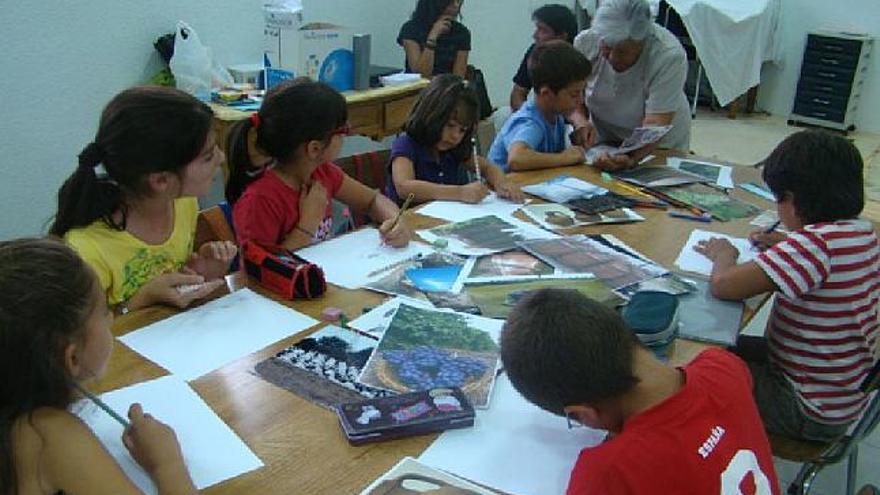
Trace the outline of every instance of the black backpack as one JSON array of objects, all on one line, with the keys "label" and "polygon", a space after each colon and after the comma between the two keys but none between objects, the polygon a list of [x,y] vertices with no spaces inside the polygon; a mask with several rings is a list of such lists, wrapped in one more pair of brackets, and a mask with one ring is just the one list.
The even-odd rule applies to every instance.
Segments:
[{"label": "black backpack", "polygon": [[471,65],[468,65],[466,75],[467,80],[472,86],[477,96],[479,102],[480,120],[483,120],[489,117],[494,111],[488,93],[482,71]]}]

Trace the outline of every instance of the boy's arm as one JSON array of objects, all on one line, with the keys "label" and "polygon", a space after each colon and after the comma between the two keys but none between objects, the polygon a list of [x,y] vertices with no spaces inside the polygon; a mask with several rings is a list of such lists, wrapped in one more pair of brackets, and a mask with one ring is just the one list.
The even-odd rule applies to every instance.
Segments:
[{"label": "boy's arm", "polygon": [[739,300],[763,293],[778,290],[777,286],[758,264],[753,261],[737,265],[738,251],[727,239],[714,238],[696,245],[695,250],[709,258],[713,262],[713,266],[710,278],[710,290],[712,295],[720,299],[733,300]]},{"label": "boy's arm", "polygon": [[490,162],[482,157],[478,157],[481,174],[494,189],[499,196],[515,202],[521,202],[525,199],[520,187],[511,181],[500,167],[495,164]]},{"label": "boy's arm", "polygon": [[563,151],[558,153],[544,153],[535,151],[524,142],[520,141],[516,141],[511,144],[508,153],[508,165],[512,171],[522,171],[580,164],[584,162],[584,149],[580,146],[570,146]]}]

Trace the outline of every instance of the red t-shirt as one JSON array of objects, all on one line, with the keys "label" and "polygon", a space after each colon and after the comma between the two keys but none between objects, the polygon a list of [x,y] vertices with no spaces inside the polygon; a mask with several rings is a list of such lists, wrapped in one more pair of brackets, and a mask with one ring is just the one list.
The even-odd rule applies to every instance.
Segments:
[{"label": "red t-shirt", "polygon": [[[266,244],[280,244],[299,222],[299,207],[300,191],[293,189],[277,176],[274,170],[269,170],[260,178],[248,186],[243,194],[233,207],[233,221],[240,246],[247,240],[254,240]],[[328,162],[318,166],[312,175],[312,180],[320,182],[327,190],[328,201],[324,219],[317,230],[312,241],[323,240],[330,236],[332,229],[332,205],[330,200],[335,197],[342,185],[345,174],[337,165]]]},{"label": "red t-shirt", "polygon": [[616,437],[600,445],[582,450],[571,475],[567,495],[657,494],[780,494],[769,443],[752,396],[752,379],[745,364],[731,353],[718,349],[711,349],[703,352],[683,369],[687,382],[676,395],[625,422],[622,432]]}]

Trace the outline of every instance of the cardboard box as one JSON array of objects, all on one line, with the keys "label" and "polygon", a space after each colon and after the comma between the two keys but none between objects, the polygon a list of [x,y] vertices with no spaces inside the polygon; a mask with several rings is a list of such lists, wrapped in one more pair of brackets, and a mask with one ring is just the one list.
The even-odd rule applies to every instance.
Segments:
[{"label": "cardboard box", "polygon": [[293,72],[296,77],[305,76],[328,84],[340,91],[352,90],[354,86],[354,55],[352,50],[353,30],[343,27],[325,23],[315,23],[303,24],[301,13],[296,13],[264,9],[266,24],[264,30],[264,50],[272,66]]}]

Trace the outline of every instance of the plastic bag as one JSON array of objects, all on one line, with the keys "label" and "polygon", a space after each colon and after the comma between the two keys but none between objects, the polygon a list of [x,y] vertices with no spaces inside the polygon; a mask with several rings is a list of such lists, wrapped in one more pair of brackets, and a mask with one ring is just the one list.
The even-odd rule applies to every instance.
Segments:
[{"label": "plastic bag", "polygon": [[228,71],[213,60],[211,49],[202,44],[196,32],[186,23],[182,21],[178,21],[175,33],[174,50],[169,66],[175,78],[177,88],[204,100],[210,100],[210,90],[214,87],[221,87],[232,84],[233,80]]}]

